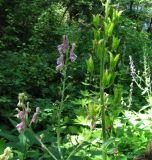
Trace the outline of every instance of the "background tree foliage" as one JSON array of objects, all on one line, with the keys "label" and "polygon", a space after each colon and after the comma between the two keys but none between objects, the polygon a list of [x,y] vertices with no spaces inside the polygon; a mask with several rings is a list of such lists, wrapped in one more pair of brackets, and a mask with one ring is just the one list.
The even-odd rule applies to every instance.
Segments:
[{"label": "background tree foliage", "polygon": [[[93,36],[91,28],[92,26],[92,15],[99,13],[104,16],[104,9],[100,0],[19,0],[0,0],[0,108],[0,120],[4,122],[0,127],[0,128],[5,130],[14,128],[13,123],[15,105],[16,107],[18,93],[25,92],[29,94],[30,100],[34,105],[41,105],[42,109],[53,108],[53,103],[59,100],[59,91],[60,87],[59,82],[61,75],[56,72],[57,45],[60,43],[62,35],[68,35],[71,42],[76,42],[76,52],[79,60],[74,64],[73,69],[67,71],[71,74],[68,92],[72,98],[78,97],[80,89],[87,88],[81,82],[86,82],[86,59],[93,53],[91,40]],[[120,37],[120,46],[117,51],[120,53],[120,61],[117,67],[119,75],[117,79],[118,83],[123,84],[123,90],[124,96],[128,94],[131,77],[129,79],[129,54],[133,57],[135,64],[138,64],[139,70],[143,68],[143,56],[146,55],[148,60],[148,66],[152,67],[151,59],[152,55],[152,4],[151,0],[111,0],[112,5],[119,10],[123,11],[119,24],[113,32]],[[139,110],[141,106],[145,101],[137,88],[136,93],[133,93],[133,98],[134,110]],[[47,120],[47,111],[42,113],[41,124],[45,124]],[[66,104],[68,109],[64,113],[66,118],[71,111],[70,104]],[[114,93],[109,88],[108,92]],[[70,87],[73,83],[76,87]],[[48,109],[48,113],[53,112]],[[52,124],[55,120],[49,123]],[[1,138],[4,136],[0,134]]]},{"label": "background tree foliage", "polygon": [[[77,1],[64,0],[66,1],[49,0],[43,1],[38,0],[30,1],[26,0],[18,1],[2,1],[0,3],[0,46],[0,63],[1,70],[0,77],[0,84],[1,95],[0,102],[3,107],[7,106],[9,101],[12,104],[19,91],[25,91],[38,98],[41,97],[41,98],[53,96],[54,97],[56,93],[53,86],[57,83],[58,78],[55,74],[56,52],[56,47],[63,34],[68,34],[73,42],[77,42],[77,51],[80,58],[76,68],[78,68],[75,74],[77,81],[82,77],[78,77],[79,73],[85,71],[85,62],[83,61],[91,52],[91,44],[88,39],[92,36],[90,29],[92,14],[102,13],[103,11],[100,0],[93,1],[89,0],[85,1],[81,0]],[[149,47],[148,52],[151,53],[151,19],[152,15],[151,6],[151,1],[131,0],[129,1],[125,0],[121,1],[117,0],[118,1],[112,1],[115,6],[123,11],[123,15],[120,22],[120,27],[115,32],[121,36],[121,45],[120,49],[121,55],[121,66],[128,64],[128,56],[132,55],[137,62],[142,62],[143,50],[143,44]],[[124,66],[119,68],[124,70]]]}]

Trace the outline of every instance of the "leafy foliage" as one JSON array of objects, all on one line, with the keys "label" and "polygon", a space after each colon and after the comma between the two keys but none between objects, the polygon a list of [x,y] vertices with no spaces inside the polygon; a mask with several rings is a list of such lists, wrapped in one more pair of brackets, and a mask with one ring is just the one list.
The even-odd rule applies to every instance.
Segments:
[{"label": "leafy foliage", "polygon": [[[69,64],[67,71],[67,75],[65,94],[63,106],[60,115],[60,139],[61,137],[60,149],[64,154],[63,159],[70,160],[80,159],[93,160],[102,159],[102,155],[103,151],[107,153],[107,160],[131,160],[141,155],[149,157],[149,148],[146,152],[146,146],[151,140],[151,108],[152,104],[151,85],[151,75],[150,70],[152,66],[151,59],[152,47],[152,4],[151,0],[111,0],[111,6],[114,10],[109,11],[105,0],[44,0],[46,1],[37,0],[7,1],[1,0],[0,3],[0,76],[0,118],[1,122],[0,127],[0,156],[5,154],[9,146],[13,154],[13,159],[30,159],[34,160],[41,159],[50,159],[50,153],[46,151],[46,147],[57,159],[61,159],[57,145],[58,138],[56,134],[58,126],[57,119],[59,112],[58,108],[63,90],[61,82],[64,75],[56,71],[57,45],[61,40],[62,35],[68,35],[70,43],[76,43],[76,49],[77,61],[73,64]],[[20,92],[25,92],[28,96],[29,105],[32,115],[36,107],[41,107],[37,125],[33,126],[34,133],[27,127],[22,135],[16,132],[16,126],[18,122],[15,109],[17,102],[17,97]],[[101,116],[99,77],[99,59],[101,59],[101,52],[103,45],[108,53],[105,59],[105,70],[103,73],[103,83],[105,87],[104,93],[105,111],[105,119],[106,131],[108,139],[103,143],[101,136],[102,131]],[[136,75],[130,75],[129,56],[132,57],[133,63],[136,68]],[[122,12],[117,24],[114,28],[114,22],[117,21],[117,10]],[[106,36],[108,40],[104,43]]]}]

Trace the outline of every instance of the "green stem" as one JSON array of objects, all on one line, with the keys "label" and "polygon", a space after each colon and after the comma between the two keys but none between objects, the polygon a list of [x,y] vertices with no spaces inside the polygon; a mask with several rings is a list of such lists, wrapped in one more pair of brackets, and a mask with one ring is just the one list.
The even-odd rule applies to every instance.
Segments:
[{"label": "green stem", "polygon": [[61,127],[60,123],[62,110],[63,110],[64,98],[65,87],[66,77],[66,70],[65,68],[64,75],[62,84],[62,88],[61,101],[59,106],[58,115],[58,120],[57,135],[57,145],[58,149],[61,159],[63,159],[63,157],[61,149]]},{"label": "green stem", "polygon": [[58,160],[55,156],[46,146],[42,141],[41,138],[38,137],[30,127],[30,130],[36,139],[41,145],[43,149],[45,149],[48,153],[54,160]]},{"label": "green stem", "polygon": [[[23,160],[26,160],[27,158],[28,146],[27,139],[24,133],[24,131],[19,135],[20,142],[21,140],[22,139],[22,141],[21,144],[22,142],[24,149],[24,151],[23,154],[24,152],[23,156]],[[20,136],[24,137],[22,138],[20,138]],[[23,139],[24,139],[24,141],[23,143]]]},{"label": "green stem", "polygon": [[58,149],[61,159],[63,159],[63,157],[61,149],[61,127],[60,123],[61,115],[63,109],[64,99],[65,85],[66,79],[66,75],[64,74],[63,82],[62,85],[62,89],[61,100],[58,112],[58,120],[57,135],[57,145]]},{"label": "green stem", "polygon": [[[82,142],[77,145],[71,152],[67,158],[66,160],[70,160],[71,156],[73,156],[77,150],[85,141],[86,140],[82,140]],[[89,134],[88,137],[86,138],[87,140],[90,136]],[[92,133],[92,128],[91,130],[91,135]]]},{"label": "green stem", "polygon": [[85,141],[82,141],[78,146],[74,148],[67,158],[66,160],[69,160],[72,155],[74,155],[74,154],[77,150],[83,143]]},{"label": "green stem", "polygon": [[67,51],[66,56],[65,65],[63,71],[63,75],[62,86],[61,99],[58,112],[57,114],[58,114],[57,130],[57,145],[58,149],[61,159],[62,160],[63,160],[63,155],[61,149],[61,127],[60,122],[61,118],[61,114],[63,110],[64,101],[65,93],[66,87],[65,89],[66,79],[67,79],[66,76],[68,61],[68,53]]},{"label": "green stem", "polygon": [[[100,60],[100,97],[101,113],[102,114],[101,117],[102,128],[102,132],[103,144],[106,140],[106,131],[105,116],[105,111],[104,96],[104,86],[103,81],[104,71],[105,59],[104,61],[105,57],[105,47],[106,43],[105,41],[104,46],[103,53],[100,54],[102,54],[102,58]],[[108,159],[106,158],[107,156],[105,151],[103,151],[103,160],[104,160]]]}]

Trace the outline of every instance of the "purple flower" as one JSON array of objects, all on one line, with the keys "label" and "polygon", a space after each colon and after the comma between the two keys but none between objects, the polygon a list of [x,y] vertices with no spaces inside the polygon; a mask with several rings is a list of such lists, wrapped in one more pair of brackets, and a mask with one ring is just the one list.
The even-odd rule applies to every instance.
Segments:
[{"label": "purple flower", "polygon": [[39,106],[38,108],[37,106],[36,111],[33,115],[31,122],[32,123],[36,123],[38,114],[40,110]]},{"label": "purple flower", "polygon": [[18,118],[22,121],[20,123],[16,125],[17,130],[20,132],[25,128],[26,124],[26,117],[28,116],[28,112],[25,110],[22,111],[17,108],[16,110],[18,111]]},{"label": "purple flower", "polygon": [[26,119],[26,118],[28,115],[28,111],[24,110],[22,111],[17,108],[15,109],[18,111],[18,115],[17,115],[20,120],[22,120]]},{"label": "purple flower", "polygon": [[57,46],[59,47],[57,47],[60,54],[62,54],[66,52],[69,48],[69,42],[68,37],[64,35],[63,38],[63,43],[59,45]]},{"label": "purple flower", "polygon": [[58,45],[58,47],[57,47],[60,54],[63,54],[64,44],[60,44],[62,45]]},{"label": "purple flower", "polygon": [[61,70],[64,66],[64,57],[62,53],[59,58],[57,60],[57,65],[56,70]]},{"label": "purple flower", "polygon": [[16,125],[17,130],[20,132],[25,128],[25,121],[21,121],[20,123]]},{"label": "purple flower", "polygon": [[25,117],[25,112],[23,111],[19,111],[18,114],[19,119],[23,120]]},{"label": "purple flower", "polygon": [[74,42],[72,45],[72,47],[70,51],[70,58],[71,62],[74,62],[75,61],[77,57],[74,52],[75,46]]},{"label": "purple flower", "polygon": [[92,120],[90,124],[90,129],[94,129],[95,128],[95,124]]}]

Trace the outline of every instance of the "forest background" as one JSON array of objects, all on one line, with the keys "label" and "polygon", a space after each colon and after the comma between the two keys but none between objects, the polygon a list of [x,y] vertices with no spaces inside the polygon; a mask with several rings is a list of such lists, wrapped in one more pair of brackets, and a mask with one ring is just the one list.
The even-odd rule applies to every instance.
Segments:
[{"label": "forest background", "polygon": [[[38,159],[39,156],[42,159],[49,159],[47,152],[44,156],[34,141],[30,145],[28,153],[23,153],[22,142],[16,143],[18,139],[23,140],[19,135],[15,127],[18,121],[15,115],[17,114],[15,109],[18,102],[18,94],[24,92],[28,97],[33,113],[36,107],[40,107],[40,112],[37,124],[34,129],[39,135],[43,133],[46,139],[44,141],[48,146],[56,141],[55,131],[56,123],[56,105],[60,102],[61,82],[62,74],[56,70],[56,60],[59,56],[57,47],[62,41],[63,35],[67,35],[70,42],[76,44],[75,52],[77,59],[68,70],[68,87],[66,91],[67,99],[64,105],[64,109],[61,116],[62,126],[61,135],[63,139],[68,135],[79,135],[81,126],[84,126],[84,119],[79,114],[84,111],[80,103],[80,99],[91,97],[95,89],[99,87],[96,79],[92,78],[86,62],[90,57],[94,59],[94,72],[98,73],[98,61],[95,57],[92,45],[93,35],[93,15],[99,14],[104,17],[104,6],[102,2],[98,0],[19,0],[14,0],[10,1],[0,0],[0,108],[0,155],[8,145],[12,147],[15,157],[20,157],[20,159]],[[120,55],[118,63],[116,67],[117,76],[113,85],[117,85],[121,94],[121,101],[119,105],[119,113],[115,119],[119,122],[121,126],[116,137],[120,140],[112,140],[107,144],[109,158],[114,156],[117,159],[131,159],[145,152],[147,144],[152,138],[151,134],[152,130],[151,108],[152,104],[151,83],[150,79],[151,75],[150,68],[152,68],[152,4],[151,0],[111,0],[111,6],[122,12],[118,23],[113,32],[114,35],[120,37],[120,43],[117,51]],[[96,150],[92,141],[91,144],[85,144],[80,147],[79,151],[72,159],[98,159],[101,152]],[[131,59],[136,67],[137,77],[133,77],[131,67]],[[113,86],[106,90],[107,94],[114,96]],[[55,156],[57,151],[52,149]],[[110,122],[107,122],[107,126],[110,127]],[[69,147],[67,152],[73,149]],[[115,156],[116,149],[119,152]],[[97,129],[100,125],[96,123]],[[96,85],[89,85],[94,82]],[[50,138],[49,133],[53,134]],[[129,60],[129,56],[133,57]],[[114,114],[113,110],[110,114]]]}]

